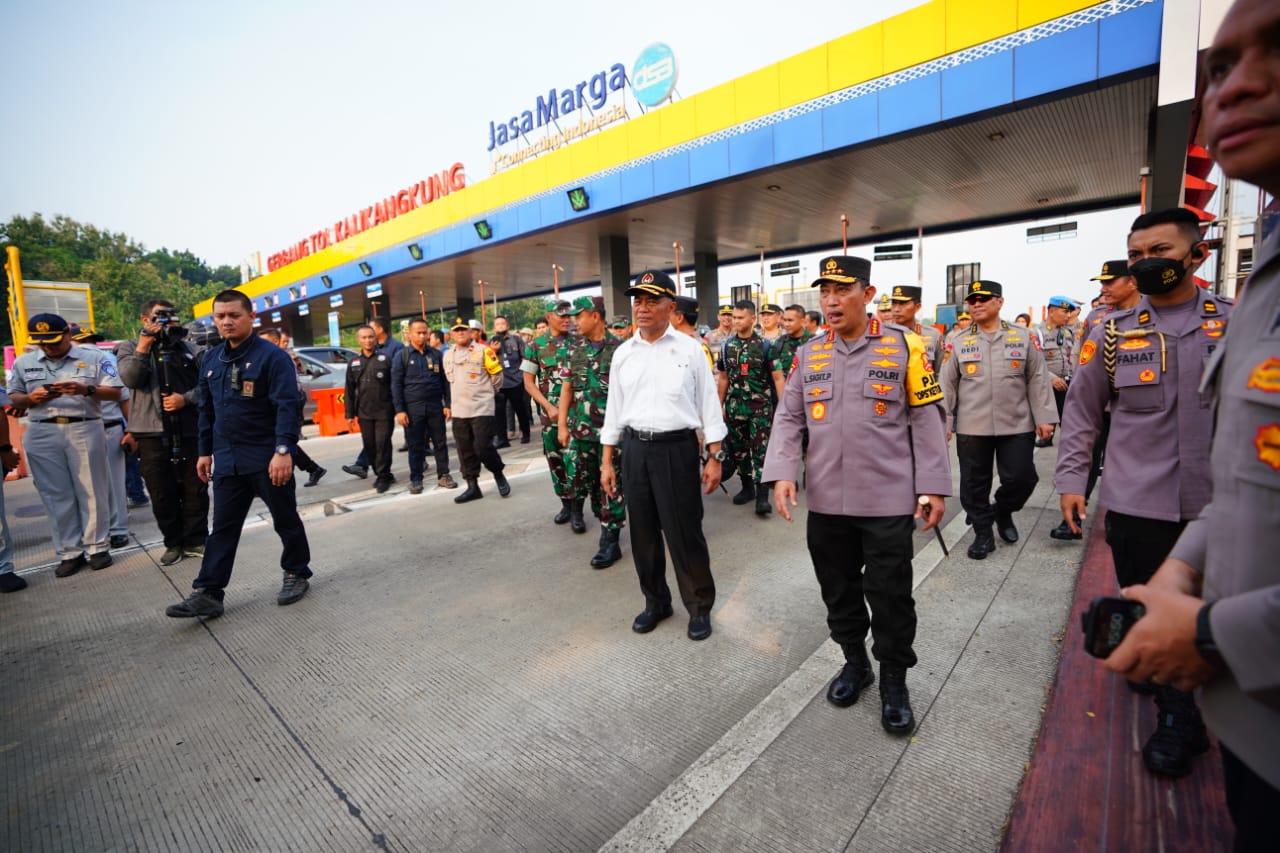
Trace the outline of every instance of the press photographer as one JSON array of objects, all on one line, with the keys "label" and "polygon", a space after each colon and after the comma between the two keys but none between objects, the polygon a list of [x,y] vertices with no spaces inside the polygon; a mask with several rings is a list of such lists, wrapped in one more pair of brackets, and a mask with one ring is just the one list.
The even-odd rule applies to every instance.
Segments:
[{"label": "press photographer", "polygon": [[199,359],[196,349],[186,340],[188,330],[181,325],[175,305],[163,300],[151,300],[141,307],[141,328],[137,342],[123,341],[117,352],[121,380],[133,392],[128,432],[137,440],[140,457],[140,470],[152,499],[151,505],[166,547],[160,563],[170,566],[186,556],[201,556],[208,532],[209,495],[207,486],[196,474]]}]

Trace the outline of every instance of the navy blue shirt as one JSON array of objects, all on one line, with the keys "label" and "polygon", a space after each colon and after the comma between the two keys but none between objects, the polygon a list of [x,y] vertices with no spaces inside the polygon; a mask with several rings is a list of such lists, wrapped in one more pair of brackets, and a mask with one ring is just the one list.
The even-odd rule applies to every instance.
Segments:
[{"label": "navy blue shirt", "polygon": [[234,349],[222,342],[204,355],[199,385],[200,393],[198,446],[200,456],[214,456],[214,476],[253,473],[266,470],[278,445],[292,446],[296,443],[301,415],[296,368],[292,359],[284,350],[255,335]]},{"label": "navy blue shirt", "polygon": [[449,408],[450,404],[450,387],[443,374],[443,356],[439,350],[426,346],[421,353],[412,347],[407,347],[392,360],[391,388],[394,407],[397,414],[407,412],[407,405],[426,402]]},{"label": "navy blue shirt", "polygon": [[382,353],[388,356],[389,360],[393,356],[398,355],[400,351],[404,349],[405,345],[399,340],[388,335],[387,341],[375,344],[375,353]]}]

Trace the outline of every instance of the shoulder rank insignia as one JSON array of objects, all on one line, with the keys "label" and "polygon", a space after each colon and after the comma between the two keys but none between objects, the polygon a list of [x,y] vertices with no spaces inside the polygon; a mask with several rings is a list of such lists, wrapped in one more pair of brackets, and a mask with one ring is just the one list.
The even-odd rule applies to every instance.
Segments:
[{"label": "shoulder rank insignia", "polygon": [[1149,311],[1144,310],[1138,313],[1137,322],[1141,325],[1150,324],[1151,318]]},{"label": "shoulder rank insignia", "polygon": [[1218,314],[1218,309],[1215,302],[1207,299],[1204,303],[1203,309],[1203,313],[1208,314]]},{"label": "shoulder rank insignia", "polygon": [[869,321],[867,336],[876,337],[881,336],[881,325],[878,318],[873,317]]}]

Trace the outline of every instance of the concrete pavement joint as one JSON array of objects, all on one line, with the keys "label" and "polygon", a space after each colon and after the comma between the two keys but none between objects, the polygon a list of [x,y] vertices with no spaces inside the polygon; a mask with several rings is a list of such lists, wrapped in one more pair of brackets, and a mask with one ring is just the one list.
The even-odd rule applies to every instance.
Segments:
[{"label": "concrete pavement joint", "polygon": [[[844,660],[834,643],[824,642],[812,655],[694,762],[646,807],[599,849],[603,852],[669,850],[787,728],[811,702],[815,693],[829,680],[832,669]],[[913,571],[913,590],[919,587],[945,557],[936,541],[930,541],[913,559],[913,567],[918,563],[923,567]],[[957,514],[942,532],[950,548],[955,548],[967,527],[963,514]]]}]

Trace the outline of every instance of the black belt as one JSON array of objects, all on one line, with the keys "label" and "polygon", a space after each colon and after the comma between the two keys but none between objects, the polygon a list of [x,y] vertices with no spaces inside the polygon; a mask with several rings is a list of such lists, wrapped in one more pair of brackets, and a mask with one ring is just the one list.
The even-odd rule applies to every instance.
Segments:
[{"label": "black belt", "polygon": [[638,430],[627,426],[624,430],[624,435],[629,438],[645,442],[671,442],[685,440],[696,436],[696,430],[689,428],[667,431]]},{"label": "black belt", "polygon": [[99,420],[101,419],[97,417],[80,417],[60,416],[55,418],[40,420],[33,420],[33,423],[46,423],[61,424],[76,423]]},{"label": "black belt", "polygon": [[125,424],[123,420],[104,420],[104,428],[108,429],[116,427],[121,427]]}]

